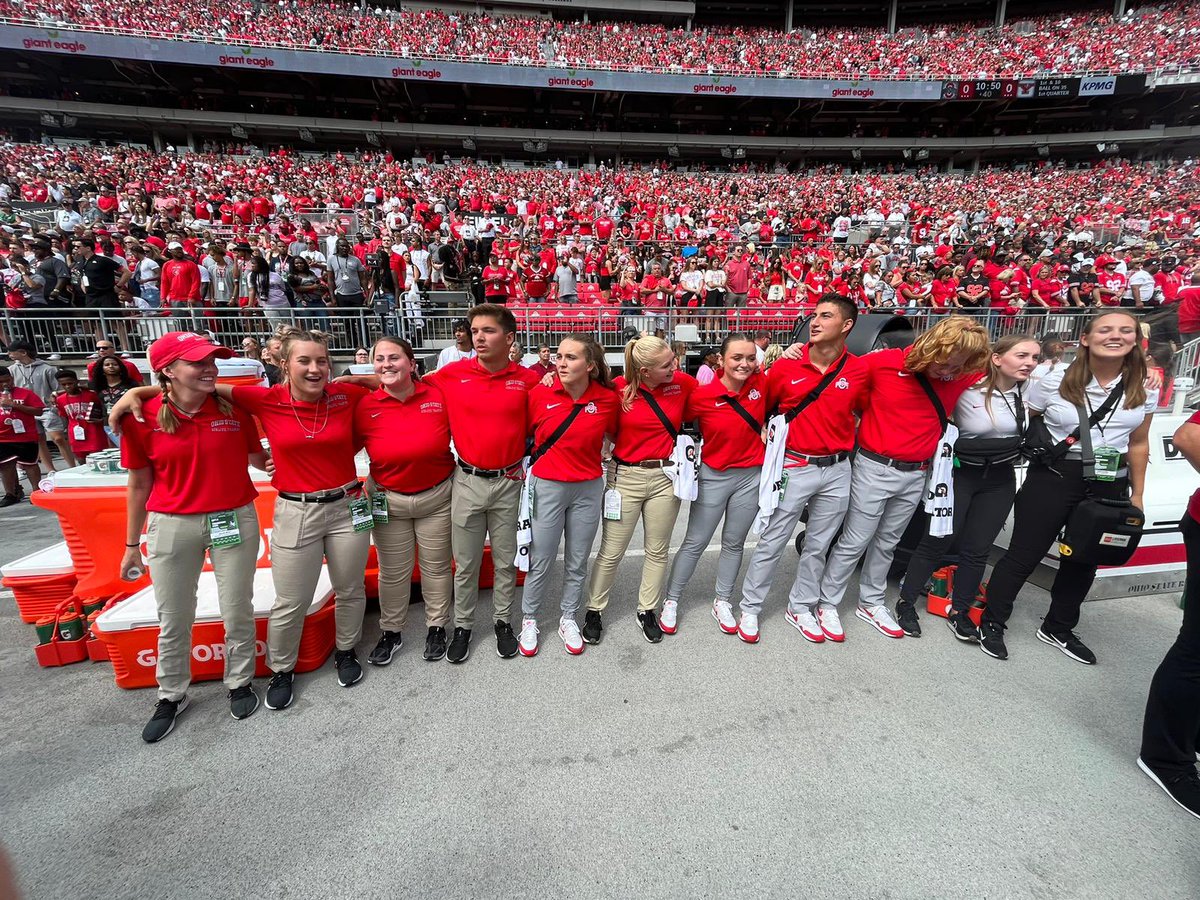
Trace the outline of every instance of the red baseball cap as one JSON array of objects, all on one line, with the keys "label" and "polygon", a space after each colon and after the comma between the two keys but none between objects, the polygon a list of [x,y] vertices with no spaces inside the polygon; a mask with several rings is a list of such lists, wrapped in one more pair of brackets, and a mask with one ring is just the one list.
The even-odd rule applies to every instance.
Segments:
[{"label": "red baseball cap", "polygon": [[233,351],[212,341],[204,336],[189,332],[168,332],[155,341],[151,346],[149,352],[149,361],[151,369],[156,373],[179,359],[196,362],[211,356],[221,359],[228,359],[234,356]]}]

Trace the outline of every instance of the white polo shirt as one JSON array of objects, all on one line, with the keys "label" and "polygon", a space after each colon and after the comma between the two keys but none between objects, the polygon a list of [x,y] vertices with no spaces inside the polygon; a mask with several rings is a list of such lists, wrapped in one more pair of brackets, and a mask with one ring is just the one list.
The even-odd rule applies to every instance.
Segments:
[{"label": "white polo shirt", "polygon": [[[1016,387],[1007,391],[993,390],[989,403],[982,385],[976,384],[963,393],[955,406],[953,419],[960,432],[960,438],[995,438],[1012,437],[1018,434],[1016,415],[1018,407]],[[1028,409],[1025,409],[1025,421],[1028,422]]]},{"label": "white polo shirt", "polygon": [[[1030,411],[1041,411],[1050,434],[1055,442],[1062,441],[1080,425],[1079,416],[1075,407],[1061,396],[1058,390],[1068,368],[1064,367],[1047,374],[1029,389],[1026,404]],[[1148,390],[1145,405],[1126,410],[1123,399],[1119,399],[1111,412],[1090,429],[1093,448],[1110,447],[1123,454],[1128,451],[1129,437],[1157,407],[1158,390]],[[1085,391],[1085,406],[1089,416],[1104,403],[1115,383],[1104,389],[1094,376]],[[1078,442],[1067,452],[1076,459],[1082,454]]]}]

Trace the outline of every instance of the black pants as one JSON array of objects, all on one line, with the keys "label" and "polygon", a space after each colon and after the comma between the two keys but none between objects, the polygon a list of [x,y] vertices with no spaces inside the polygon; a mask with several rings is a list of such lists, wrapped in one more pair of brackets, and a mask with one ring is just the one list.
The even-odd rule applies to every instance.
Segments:
[{"label": "black pants", "polygon": [[1003,463],[992,467],[962,466],[954,469],[954,517],[953,534],[945,537],[935,537],[926,533],[910,559],[904,578],[901,600],[915,604],[933,572],[954,552],[957,557],[957,569],[954,580],[952,606],[955,612],[966,611],[975,597],[983,576],[991,547],[1012,508],[1015,494],[1015,478],[1012,464]]},{"label": "black pants", "polygon": [[1185,585],[1183,622],[1179,635],[1158,668],[1151,683],[1143,727],[1141,758],[1154,772],[1169,775],[1185,772],[1195,768],[1197,747],[1200,743],[1200,524],[1186,513],[1180,524],[1187,554],[1187,580]]},{"label": "black pants", "polygon": [[[982,621],[1003,625],[1010,617],[1016,596],[1052,544],[1077,504],[1089,494],[1099,498],[1123,499],[1128,497],[1128,481],[1124,477],[1112,482],[1085,482],[1082,476],[1082,464],[1077,460],[1063,459],[1054,464],[1057,472],[1043,466],[1031,465],[1024,483],[1015,500],[1013,536],[1007,552],[994,569],[989,583],[987,604]],[[1081,606],[1093,583],[1097,567],[1073,561],[1069,558],[1060,558],[1057,572],[1051,590],[1051,603],[1042,629],[1053,635],[1073,630],[1078,623]]]}]

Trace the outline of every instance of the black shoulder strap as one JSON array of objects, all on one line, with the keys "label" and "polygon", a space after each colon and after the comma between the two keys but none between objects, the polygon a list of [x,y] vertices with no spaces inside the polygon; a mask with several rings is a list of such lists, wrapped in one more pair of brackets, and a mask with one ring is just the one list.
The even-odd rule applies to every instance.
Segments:
[{"label": "black shoulder strap", "polygon": [[651,393],[643,388],[639,388],[639,393],[655,413],[663,426],[673,440],[677,439],[680,432],[671,422],[657,402]]},{"label": "black shoulder strap", "polygon": [[729,404],[739,415],[746,423],[756,435],[760,434],[763,426],[763,423],[757,421],[751,413],[732,395],[727,395],[725,398]]},{"label": "black shoulder strap", "polygon": [[837,377],[847,363],[849,358],[848,352],[843,354],[837,365],[827,371],[825,375],[809,394],[804,397],[798,404],[785,414],[785,423],[789,424],[805,409],[817,400],[821,394]]},{"label": "black shoulder strap", "polygon": [[[1087,424],[1090,438],[1090,428],[1094,426],[1107,416],[1115,406],[1119,397],[1123,396],[1124,392],[1123,380],[1120,380],[1115,386],[1103,403],[1095,410],[1087,420]],[[1080,415],[1080,426],[1075,428],[1069,435],[1053,447],[1051,452],[1054,457],[1060,456],[1072,447],[1075,443],[1080,441],[1084,416]]]},{"label": "black shoulder strap", "polygon": [[944,406],[934,390],[932,385],[924,373],[915,373],[914,376],[926,394],[936,413],[939,420],[943,434],[948,426],[949,419]]},{"label": "black shoulder strap", "polygon": [[560,439],[587,404],[580,403],[574,405],[569,413],[554,431],[547,438],[541,445],[532,450],[530,454],[530,466],[547,453],[550,448]]}]

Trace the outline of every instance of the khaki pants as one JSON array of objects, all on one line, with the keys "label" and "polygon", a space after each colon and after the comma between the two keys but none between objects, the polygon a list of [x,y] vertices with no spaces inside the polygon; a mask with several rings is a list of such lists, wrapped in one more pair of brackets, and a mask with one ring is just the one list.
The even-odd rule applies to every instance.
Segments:
[{"label": "khaki pants", "polygon": [[273,672],[290,672],[295,666],[305,618],[313,599],[323,560],[327,563],[331,584],[335,594],[336,647],[340,650],[354,649],[360,638],[365,607],[365,567],[370,544],[370,531],[356,532],[352,528],[347,498],[323,504],[292,501],[279,497],[276,501],[271,546],[271,558],[276,594],[268,625],[268,664]]},{"label": "khaki pants", "polygon": [[616,569],[624,555],[639,519],[643,522],[644,546],[645,553],[638,598],[638,612],[657,608],[668,569],[667,558],[670,537],[681,502],[673,493],[673,484],[661,469],[645,469],[633,466],[615,466],[615,478],[610,474],[608,484],[617,488],[622,498],[620,520],[603,519],[600,551],[594,561],[588,586],[588,609],[601,611],[606,608]]},{"label": "khaki pants", "polygon": [[517,517],[523,481],[502,477],[486,479],[456,469],[453,479],[453,497],[451,541],[456,568],[454,578],[455,600],[455,626],[472,630],[479,590],[478,584],[486,534],[490,540],[495,574],[493,594],[494,619],[509,621],[516,580],[515,562]]},{"label": "khaki pants", "polygon": [[236,510],[242,542],[235,545],[210,549],[206,515],[148,514],[147,549],[160,626],[156,671],[159,698],[178,702],[186,693],[191,681],[192,630],[195,619],[197,586],[207,550],[214,568],[220,609],[225,628],[225,686],[231,690],[249,684],[255,672],[256,637],[252,595],[260,541],[257,516],[252,503]]},{"label": "khaki pants", "polygon": [[448,477],[443,483],[418,494],[408,495],[385,491],[388,508],[388,523],[375,526],[374,539],[378,551],[379,579],[380,627],[386,631],[402,631],[406,624],[410,600],[414,553],[419,560],[422,592],[427,627],[445,627],[449,621],[452,599],[451,508],[452,480]]}]

